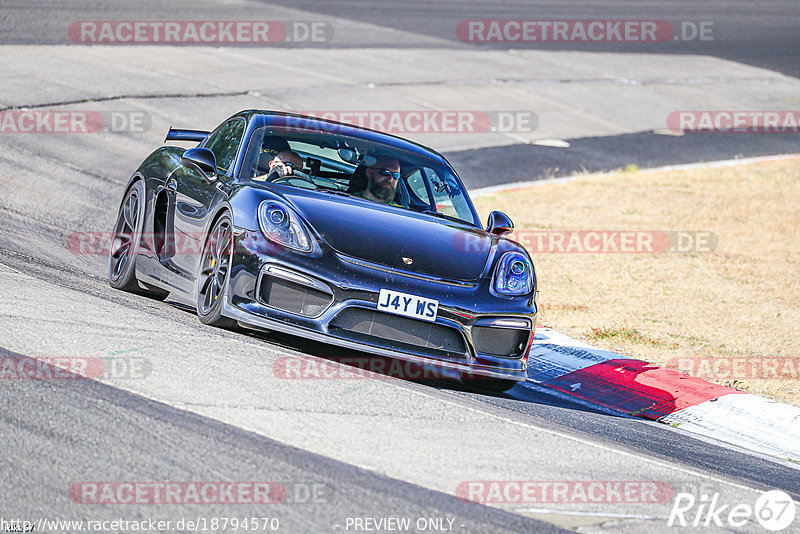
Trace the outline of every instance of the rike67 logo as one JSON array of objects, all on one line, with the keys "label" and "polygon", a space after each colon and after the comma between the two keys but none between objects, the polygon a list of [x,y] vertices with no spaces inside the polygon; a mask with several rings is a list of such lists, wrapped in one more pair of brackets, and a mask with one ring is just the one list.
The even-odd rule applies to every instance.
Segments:
[{"label": "rike67 logo", "polygon": [[754,503],[725,503],[721,501],[719,493],[703,494],[698,498],[693,494],[681,492],[676,494],[668,521],[668,526],[691,527],[695,528],[704,527],[736,528],[745,526],[754,520],[767,530],[775,532],[784,530],[794,522],[796,511],[796,505],[788,494],[778,489],[763,493]]}]

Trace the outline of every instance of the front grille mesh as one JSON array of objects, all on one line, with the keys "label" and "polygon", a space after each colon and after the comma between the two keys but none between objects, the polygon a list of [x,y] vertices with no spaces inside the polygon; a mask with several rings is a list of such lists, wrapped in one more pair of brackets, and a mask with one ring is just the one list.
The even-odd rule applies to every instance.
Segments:
[{"label": "front grille mesh", "polygon": [[530,330],[481,326],[473,326],[472,331],[472,338],[476,352],[491,355],[508,358],[516,358],[521,357],[526,346],[530,335]]},{"label": "front grille mesh", "polygon": [[402,350],[408,346],[459,354],[462,358],[466,351],[464,340],[460,332],[455,329],[438,324],[362,308],[347,308],[336,316],[330,325],[331,332],[340,336],[367,342],[388,348]]},{"label": "front grille mesh", "polygon": [[260,291],[260,297],[263,303],[271,307],[288,312],[309,317],[317,317],[323,313],[332,302],[333,296],[322,291],[286,280],[267,275],[263,276]]}]

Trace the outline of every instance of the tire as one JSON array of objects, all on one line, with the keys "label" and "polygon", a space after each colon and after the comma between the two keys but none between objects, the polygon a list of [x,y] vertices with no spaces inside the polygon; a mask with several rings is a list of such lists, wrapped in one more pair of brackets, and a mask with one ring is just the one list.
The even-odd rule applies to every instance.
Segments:
[{"label": "tire", "polygon": [[461,380],[463,384],[471,389],[480,390],[490,392],[500,393],[505,392],[513,388],[518,382],[514,380],[495,378],[480,378],[468,377],[462,374],[461,376]]},{"label": "tire", "polygon": [[116,223],[113,232],[109,257],[108,278],[109,283],[113,288],[150,297],[159,300],[164,300],[170,292],[148,286],[143,288],[136,278],[136,258],[138,254],[144,224],[145,208],[145,195],[144,184],[139,179],[130,186],[120,206]]},{"label": "tire", "polygon": [[226,211],[215,222],[205,238],[195,288],[195,298],[197,314],[203,324],[224,328],[232,328],[236,326],[236,322],[222,315],[223,302],[231,268],[233,244],[232,221],[230,216]]}]

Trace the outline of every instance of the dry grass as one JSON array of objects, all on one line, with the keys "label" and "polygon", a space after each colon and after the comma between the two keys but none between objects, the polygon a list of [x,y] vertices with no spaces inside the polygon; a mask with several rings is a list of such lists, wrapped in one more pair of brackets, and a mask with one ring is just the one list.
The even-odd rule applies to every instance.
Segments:
[{"label": "dry grass", "polygon": [[[572,182],[552,184],[476,198],[476,205],[484,220],[492,208],[508,212],[519,230],[687,230],[715,232],[719,246],[711,253],[606,254],[532,253],[540,285],[540,323],[619,353],[663,365],[668,359],[692,357],[738,357],[757,360],[768,356],[800,358],[800,158],[697,170],[648,173],[629,169],[615,174],[583,177]],[[738,379],[727,385],[800,406],[800,379],[765,380]]]}]

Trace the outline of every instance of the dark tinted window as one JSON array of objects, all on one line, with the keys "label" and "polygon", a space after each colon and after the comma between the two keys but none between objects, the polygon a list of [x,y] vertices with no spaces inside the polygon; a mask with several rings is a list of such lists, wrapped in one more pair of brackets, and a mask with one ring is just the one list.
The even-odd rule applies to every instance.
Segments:
[{"label": "dark tinted window", "polygon": [[368,158],[380,156],[396,159],[400,166],[400,179],[394,207],[420,212],[428,212],[456,219],[480,227],[465,188],[449,167],[437,158],[403,149],[390,144],[349,135],[339,134],[334,131],[320,131],[309,128],[287,127],[267,125],[255,129],[249,138],[244,164],[237,179],[247,183],[263,185],[267,177],[268,169],[258,163],[263,139],[267,136],[283,139],[306,162],[304,168],[295,170],[292,178],[272,179],[276,183],[302,188],[354,193],[360,189],[349,191],[357,166],[362,164],[369,166]]},{"label": "dark tinted window", "polygon": [[212,151],[215,155],[217,168],[221,174],[227,174],[230,166],[234,159],[244,131],[245,123],[243,119],[233,119],[223,125],[212,133],[204,146]]}]

